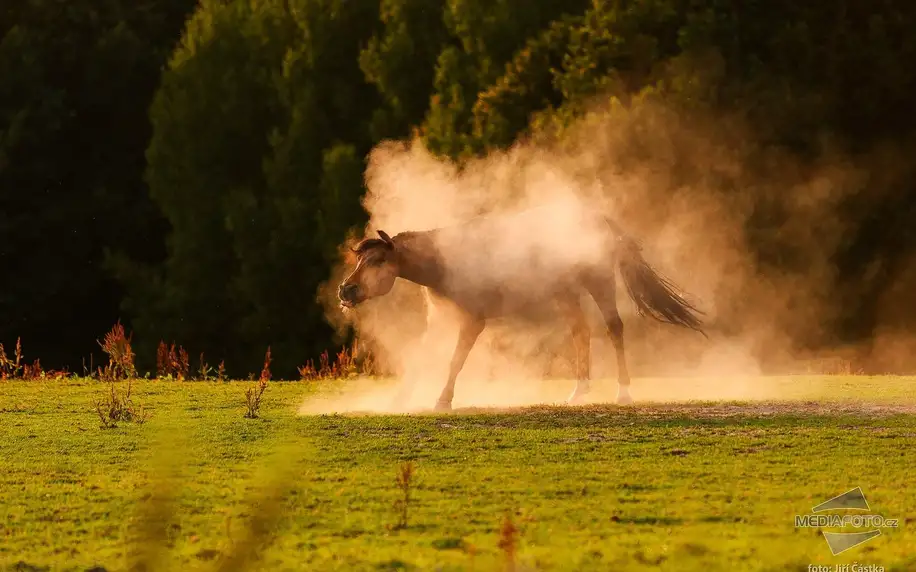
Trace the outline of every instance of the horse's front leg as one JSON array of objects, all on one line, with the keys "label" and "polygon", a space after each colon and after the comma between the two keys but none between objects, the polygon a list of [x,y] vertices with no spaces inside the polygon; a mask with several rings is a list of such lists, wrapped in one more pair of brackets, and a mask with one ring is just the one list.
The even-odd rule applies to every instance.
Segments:
[{"label": "horse's front leg", "polygon": [[450,365],[448,380],[435,406],[435,411],[451,411],[456,379],[464,365],[469,354],[485,325],[485,320],[474,317],[468,316],[461,321],[457,342]]},{"label": "horse's front leg", "polygon": [[417,359],[417,354],[422,355],[430,354],[433,345],[431,342],[431,333],[427,330],[421,337],[414,351],[418,352],[409,358],[407,367],[396,391],[390,402],[389,409],[392,411],[404,412],[409,410],[408,406],[412,395],[417,384],[423,378],[425,366],[424,360]]},{"label": "horse's front leg", "polygon": [[438,360],[438,353],[435,341],[444,334],[448,320],[444,318],[447,301],[424,286],[422,290],[426,308],[426,327],[416,347],[412,348],[412,354],[407,361],[407,368],[396,392],[391,402],[390,409],[397,411],[407,411],[410,398],[417,384],[425,377],[430,369],[430,360]]}]

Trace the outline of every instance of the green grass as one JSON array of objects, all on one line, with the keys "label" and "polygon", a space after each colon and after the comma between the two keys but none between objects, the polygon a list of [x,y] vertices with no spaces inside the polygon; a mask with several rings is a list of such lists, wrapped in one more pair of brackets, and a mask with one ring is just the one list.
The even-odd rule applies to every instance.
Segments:
[{"label": "green grass", "polygon": [[[153,414],[144,425],[125,423],[103,430],[90,403],[106,391],[99,381],[0,382],[0,569],[125,570],[137,559],[137,548],[158,546],[142,535],[164,530],[161,569],[378,570],[504,570],[506,557],[499,547],[501,524],[508,513],[518,528],[516,570],[808,570],[808,564],[877,564],[888,570],[916,570],[916,451],[916,378],[797,377],[755,380],[790,396],[781,402],[649,404],[636,406],[540,407],[498,411],[472,410],[449,415],[296,415],[303,400],[342,391],[343,384],[270,383],[259,419],[243,419],[245,383],[137,382],[133,397]],[[860,485],[874,512],[899,520],[900,527],[834,558],[817,530],[794,528],[794,515]],[[396,530],[397,470],[408,458],[416,464],[406,529]],[[247,566],[232,567],[224,555],[240,552],[252,527],[261,555]]]}]

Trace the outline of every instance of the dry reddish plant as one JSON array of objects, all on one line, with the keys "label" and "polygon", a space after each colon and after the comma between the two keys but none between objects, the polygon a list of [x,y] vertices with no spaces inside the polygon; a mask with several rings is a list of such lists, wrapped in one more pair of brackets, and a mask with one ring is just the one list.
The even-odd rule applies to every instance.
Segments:
[{"label": "dry reddish plant", "polygon": [[109,358],[109,364],[104,368],[99,368],[98,373],[100,378],[105,380],[118,379],[128,379],[136,377],[136,371],[134,363],[134,354],[131,344],[132,335],[128,336],[119,321],[113,326],[111,331],[107,333],[102,341],[98,343]]},{"label": "dry reddish plant", "polygon": [[49,379],[47,378],[58,379],[70,375],[66,370],[45,372],[42,367],[38,358],[32,364],[28,364],[24,359],[22,349],[21,338],[17,338],[14,356],[11,358],[7,356],[3,345],[0,343],[0,379],[20,379],[24,380]]},{"label": "dry reddish plant", "polygon": [[498,546],[505,556],[506,567],[507,571],[512,572],[516,569],[516,557],[519,531],[513,521],[510,514],[506,513],[500,528],[500,537],[498,542]]},{"label": "dry reddish plant", "polygon": [[405,461],[399,468],[395,481],[397,487],[401,493],[401,497],[395,501],[394,506],[397,512],[398,520],[394,528],[397,529],[404,529],[408,527],[408,511],[411,500],[410,496],[415,467],[412,461]]},{"label": "dry reddish plant", "polygon": [[95,410],[100,419],[102,428],[111,428],[116,427],[118,422],[131,422],[141,424],[145,422],[149,416],[142,406],[135,406],[132,399],[132,377],[127,378],[126,390],[122,393],[117,387],[116,378],[108,376],[107,381],[109,389],[105,397],[94,402]]},{"label": "dry reddish plant", "polygon": [[259,380],[265,382],[271,380],[270,364],[272,360],[270,347],[268,346],[265,356],[264,361],[260,375]]},{"label": "dry reddish plant", "polygon": [[246,411],[244,418],[255,419],[259,417],[262,397],[267,388],[269,383],[267,379],[260,379],[255,385],[246,389],[245,393]]},{"label": "dry reddish plant", "polygon": [[190,364],[188,355],[182,346],[177,346],[173,343],[169,346],[161,340],[157,350],[157,379],[170,379],[185,380],[189,379]]},{"label": "dry reddish plant", "polygon": [[0,379],[5,379],[18,378],[21,372],[22,353],[21,346],[21,338],[17,338],[14,358],[10,359],[6,354],[4,346],[0,343]]},{"label": "dry reddish plant", "polygon": [[22,379],[27,380],[33,380],[43,378],[45,373],[42,368],[40,364],[40,360],[36,359],[32,364],[26,364],[23,366]]},{"label": "dry reddish plant", "polygon": [[300,380],[307,381],[342,378],[357,375],[377,375],[376,365],[371,352],[366,351],[360,361],[359,357],[360,347],[357,339],[350,347],[345,346],[336,354],[336,358],[332,361],[328,351],[323,352],[320,357],[318,366],[316,367],[313,360],[309,360],[306,364],[298,368]]},{"label": "dry reddish plant", "polygon": [[201,352],[199,358],[199,366],[197,374],[197,379],[201,380],[206,381],[210,379],[210,375],[213,371],[211,367],[207,363],[204,358],[204,354],[205,353]]}]

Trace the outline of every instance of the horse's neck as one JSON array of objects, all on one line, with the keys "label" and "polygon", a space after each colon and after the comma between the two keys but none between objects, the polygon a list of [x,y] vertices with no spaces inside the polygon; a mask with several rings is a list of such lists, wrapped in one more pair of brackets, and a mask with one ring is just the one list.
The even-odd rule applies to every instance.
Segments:
[{"label": "horse's neck", "polygon": [[422,264],[412,263],[402,264],[399,277],[417,284],[423,286],[437,290],[441,288],[442,282],[441,272],[437,269],[432,269]]},{"label": "horse's neck", "polygon": [[394,237],[401,254],[399,277],[423,286],[438,290],[441,286],[443,279],[443,270],[441,261],[436,250],[432,245],[431,238],[427,233],[404,233]]}]

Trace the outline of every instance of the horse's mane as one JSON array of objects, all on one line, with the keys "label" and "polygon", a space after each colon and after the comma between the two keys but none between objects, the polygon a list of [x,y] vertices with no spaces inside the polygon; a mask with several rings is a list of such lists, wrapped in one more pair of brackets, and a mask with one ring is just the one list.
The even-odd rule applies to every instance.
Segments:
[{"label": "horse's mane", "polygon": [[[362,254],[377,247],[384,247],[388,244],[383,240],[379,238],[364,238],[355,247],[351,248],[351,251],[356,254]],[[402,240],[410,240],[430,234],[431,231],[404,231],[397,234],[394,238]]]},{"label": "horse's mane", "polygon": [[383,247],[387,244],[384,240],[377,238],[367,238],[360,241],[356,246],[351,249],[354,254],[362,254],[377,247]]}]

